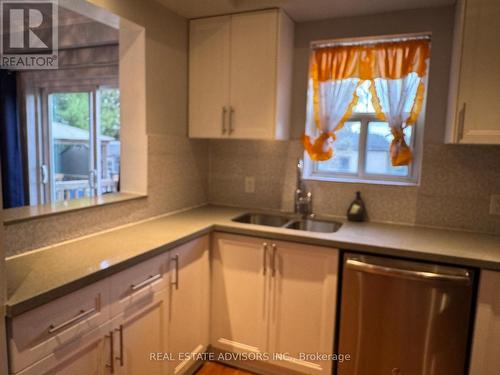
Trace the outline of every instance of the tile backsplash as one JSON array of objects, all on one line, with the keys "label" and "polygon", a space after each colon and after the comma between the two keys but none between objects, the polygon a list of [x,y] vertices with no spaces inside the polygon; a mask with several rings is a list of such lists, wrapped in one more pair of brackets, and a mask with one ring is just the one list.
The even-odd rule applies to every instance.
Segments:
[{"label": "tile backsplash", "polygon": [[[311,181],[305,182],[313,194],[315,213],[345,216],[348,206],[353,199],[356,191],[362,192],[371,221],[440,227],[500,234],[500,216],[489,215],[490,195],[500,192],[500,147],[428,144],[424,146],[420,186],[399,186]],[[260,141],[210,141],[210,166],[209,203],[292,211],[296,176],[295,164],[303,151],[299,140],[286,142]],[[255,193],[244,193],[244,180],[245,176],[254,176],[256,185]]]},{"label": "tile backsplash", "polygon": [[207,203],[208,177],[208,142],[200,140],[191,140],[184,136],[162,135],[148,135],[148,197],[144,198],[60,214],[47,217],[42,217],[5,226],[5,234],[6,256],[10,256],[77,237],[82,236],[170,212]]}]

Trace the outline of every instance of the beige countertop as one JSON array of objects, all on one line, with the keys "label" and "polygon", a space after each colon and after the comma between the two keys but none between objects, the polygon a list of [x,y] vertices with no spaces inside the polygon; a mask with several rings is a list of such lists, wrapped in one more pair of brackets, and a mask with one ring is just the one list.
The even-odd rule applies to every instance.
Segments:
[{"label": "beige countertop", "polygon": [[231,219],[250,210],[215,206],[206,206],[167,216],[68,242],[28,254],[7,259],[7,286],[8,290],[7,315],[12,317],[79,289],[94,282],[168,250],[201,235],[216,231],[259,236],[279,240],[286,240],[368,253],[390,255],[462,266],[474,267],[500,271],[500,236],[408,226],[373,223],[345,223],[336,233],[317,233],[232,222]]}]

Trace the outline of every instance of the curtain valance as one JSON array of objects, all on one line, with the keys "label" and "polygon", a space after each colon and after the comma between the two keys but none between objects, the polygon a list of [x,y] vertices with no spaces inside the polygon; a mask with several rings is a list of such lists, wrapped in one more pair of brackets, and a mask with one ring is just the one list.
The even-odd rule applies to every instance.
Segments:
[{"label": "curtain valance", "polygon": [[411,161],[411,152],[405,142],[403,132],[404,127],[415,122],[420,111],[424,90],[423,79],[427,71],[427,64],[430,52],[430,44],[428,40],[411,40],[407,41],[345,46],[337,46],[313,49],[310,63],[310,81],[313,92],[312,99],[314,122],[320,133],[313,142],[310,135],[305,134],[303,139],[305,148],[313,160],[329,160],[333,154],[331,143],[336,140],[335,133],[342,128],[345,122],[350,116],[353,108],[357,101],[356,90],[363,81],[370,80],[373,104],[378,118],[389,123],[394,139],[391,145],[391,159],[393,165],[408,165]]}]

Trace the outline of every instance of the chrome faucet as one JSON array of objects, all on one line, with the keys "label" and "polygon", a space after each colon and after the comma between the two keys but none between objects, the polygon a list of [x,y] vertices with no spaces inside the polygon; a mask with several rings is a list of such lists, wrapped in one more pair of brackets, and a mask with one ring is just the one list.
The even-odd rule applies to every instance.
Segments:
[{"label": "chrome faucet", "polygon": [[297,163],[297,180],[295,194],[295,208],[294,212],[301,215],[303,219],[313,216],[313,202],[312,193],[309,191],[307,191],[305,184],[303,180],[303,172],[304,164],[303,159],[299,159]]}]

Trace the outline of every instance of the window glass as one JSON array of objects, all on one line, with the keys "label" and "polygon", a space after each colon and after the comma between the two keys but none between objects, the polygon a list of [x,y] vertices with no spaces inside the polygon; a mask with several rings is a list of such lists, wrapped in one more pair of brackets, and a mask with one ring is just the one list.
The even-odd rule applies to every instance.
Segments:
[{"label": "window glass", "polygon": [[326,161],[317,163],[317,172],[329,172],[351,174],[356,174],[358,170],[359,142],[360,138],[361,123],[357,121],[349,121],[351,122],[346,122],[343,128],[337,132],[337,139],[335,142],[334,156],[330,159]]},{"label": "window glass", "polygon": [[[368,126],[366,148],[366,173],[371,174],[397,176],[409,176],[409,170],[408,166],[393,167],[391,164],[389,149],[392,141],[392,136],[387,122],[369,122]],[[404,131],[406,144],[411,144],[412,128],[408,126]]]},{"label": "window glass", "polygon": [[53,163],[51,176],[53,187],[53,200],[58,201],[81,198],[90,195],[89,174],[91,170],[90,135],[90,120],[91,116],[90,105],[90,92],[64,92],[49,95],[50,131],[52,139],[51,143]]},{"label": "window glass", "polygon": [[100,188],[102,194],[115,192],[119,191],[120,157],[120,93],[118,88],[100,88],[100,140],[101,152],[100,165],[101,175]]}]

